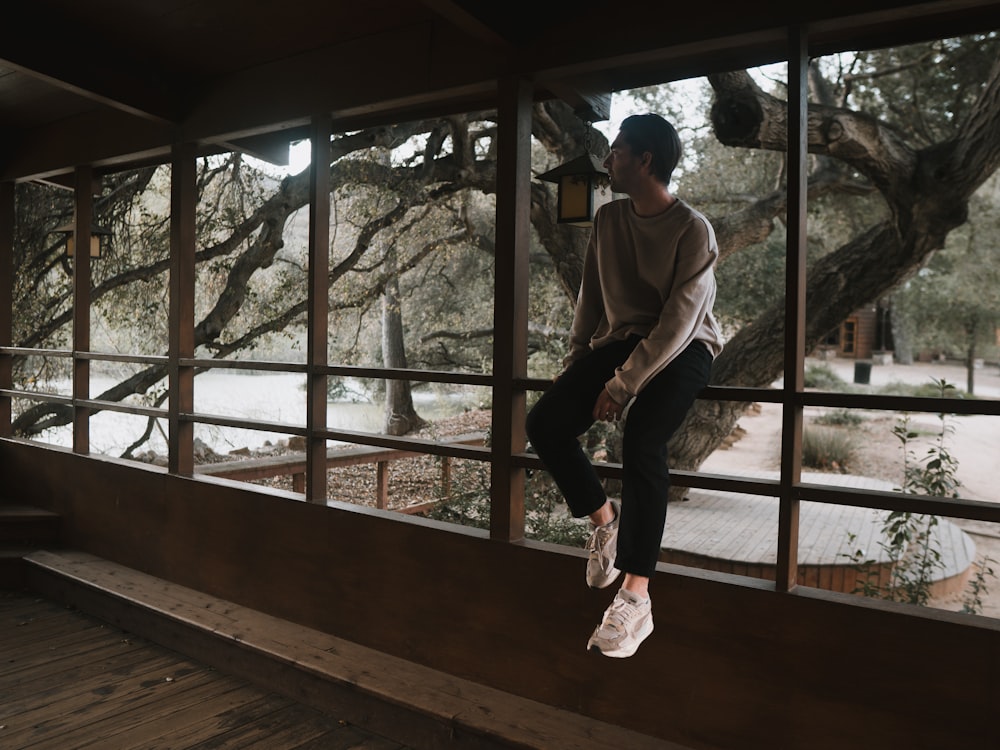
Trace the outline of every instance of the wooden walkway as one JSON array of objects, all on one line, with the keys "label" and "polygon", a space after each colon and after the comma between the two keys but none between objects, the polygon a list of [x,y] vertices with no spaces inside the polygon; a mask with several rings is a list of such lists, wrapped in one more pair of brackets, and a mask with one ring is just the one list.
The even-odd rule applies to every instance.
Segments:
[{"label": "wooden walkway", "polygon": [[0,591],[0,747],[9,750],[91,750],[249,748],[265,750],[405,750],[405,746],[234,677],[229,676],[79,612],[27,594]]},{"label": "wooden walkway", "polygon": [[[668,562],[774,580],[777,557],[778,504],[775,498],[744,493],[731,493],[692,489],[686,501],[670,505],[663,537],[661,559]],[[873,571],[888,576],[889,559],[881,545],[881,528],[888,511],[803,501],[800,506],[798,565],[799,584],[850,593],[854,590],[861,575],[854,568],[849,556],[859,548],[874,562]],[[935,531],[943,565],[935,576],[932,592],[935,596],[954,592],[964,587],[976,552],[975,545],[969,536],[953,523],[941,518]],[[891,483],[857,476],[803,473],[804,482],[886,491],[895,489]],[[746,475],[764,479],[777,478],[775,472],[751,472]]]}]

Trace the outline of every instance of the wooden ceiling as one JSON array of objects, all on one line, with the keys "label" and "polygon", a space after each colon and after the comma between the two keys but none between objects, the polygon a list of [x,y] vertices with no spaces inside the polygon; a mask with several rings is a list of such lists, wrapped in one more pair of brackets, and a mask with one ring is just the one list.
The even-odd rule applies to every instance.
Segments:
[{"label": "wooden ceiling", "polygon": [[802,24],[809,30],[811,54],[885,45],[1000,27],[1000,0],[841,0],[788,10],[786,4],[720,0],[683,7],[667,2],[516,0],[485,2],[481,0],[156,0],[30,0],[9,11],[0,32],[0,179],[61,179],[80,163],[107,170],[166,157],[173,142],[196,141],[207,149],[236,147],[279,162],[314,114],[331,114],[338,130],[435,114],[495,107],[496,80],[509,74],[531,77],[540,98],[558,96],[577,106],[616,90],[784,59],[788,26]]}]

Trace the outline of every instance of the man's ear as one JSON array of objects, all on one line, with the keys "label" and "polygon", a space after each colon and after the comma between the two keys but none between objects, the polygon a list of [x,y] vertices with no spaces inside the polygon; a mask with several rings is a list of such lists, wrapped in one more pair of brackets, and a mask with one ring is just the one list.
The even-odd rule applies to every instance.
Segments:
[{"label": "man's ear", "polygon": [[644,167],[651,168],[652,158],[652,153],[648,151],[642,153],[640,163]]}]

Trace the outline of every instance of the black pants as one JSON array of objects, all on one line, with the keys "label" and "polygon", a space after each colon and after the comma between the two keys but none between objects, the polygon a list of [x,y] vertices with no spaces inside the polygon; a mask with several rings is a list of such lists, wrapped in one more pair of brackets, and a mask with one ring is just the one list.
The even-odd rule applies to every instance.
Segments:
[{"label": "black pants", "polygon": [[[624,425],[623,450],[622,512],[620,517],[616,567],[622,571],[648,577],[653,574],[660,552],[670,483],[667,461],[667,442],[679,426],[702,388],[708,383],[712,361],[711,353],[705,345],[696,341],[691,344],[647,385],[628,408]],[[607,501],[603,486],[578,438],[593,424],[592,410],[600,392],[641,339],[632,337],[600,348],[573,363],[543,395],[527,416],[527,432],[530,442],[563,494],[574,517],[586,517],[598,509]]]}]

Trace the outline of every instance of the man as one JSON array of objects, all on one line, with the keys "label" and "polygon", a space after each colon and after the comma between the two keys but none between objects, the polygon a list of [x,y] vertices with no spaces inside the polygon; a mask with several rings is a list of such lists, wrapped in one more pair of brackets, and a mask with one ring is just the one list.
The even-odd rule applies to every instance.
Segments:
[{"label": "man", "polygon": [[[670,193],[667,186],[680,157],[680,141],[674,126],[655,113],[626,117],[604,163],[614,192],[629,196],[603,205],[595,216],[572,326],[566,368],[528,414],[527,431],[532,445],[557,484],[575,517],[589,517],[592,524],[586,578],[589,586],[603,589],[625,574],[621,587],[586,646],[609,657],[629,657],[654,628],[647,586],[658,559],[666,513],[669,484],[666,444],[709,379],[712,361],[722,350],[722,336],[712,313],[716,292],[714,268],[719,253],[714,232],[707,218]],[[578,439],[596,421],[624,421],[622,500],[608,500],[602,484]]]}]

